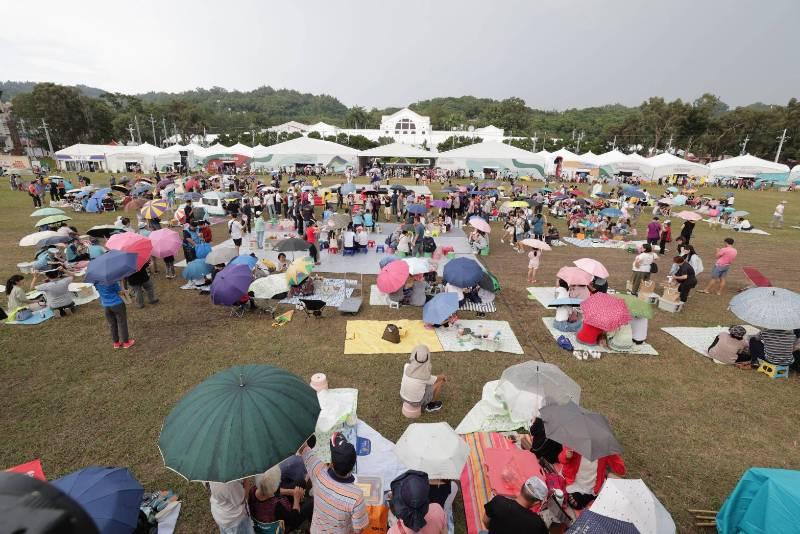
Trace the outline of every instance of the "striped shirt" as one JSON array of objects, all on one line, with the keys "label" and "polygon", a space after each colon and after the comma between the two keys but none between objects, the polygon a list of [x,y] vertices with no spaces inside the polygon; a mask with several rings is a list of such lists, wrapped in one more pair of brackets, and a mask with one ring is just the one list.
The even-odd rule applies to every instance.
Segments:
[{"label": "striped shirt", "polygon": [[768,361],[775,365],[790,365],[794,362],[793,353],[793,349],[796,339],[794,332],[790,330],[778,330],[766,329],[761,331],[760,338],[764,346],[765,356]]},{"label": "striped shirt", "polygon": [[314,492],[314,510],[310,530],[311,534],[349,534],[366,528],[369,522],[367,510],[362,491],[351,482],[343,482],[332,476],[326,464],[310,449],[306,449],[302,455],[306,469],[311,479]]}]

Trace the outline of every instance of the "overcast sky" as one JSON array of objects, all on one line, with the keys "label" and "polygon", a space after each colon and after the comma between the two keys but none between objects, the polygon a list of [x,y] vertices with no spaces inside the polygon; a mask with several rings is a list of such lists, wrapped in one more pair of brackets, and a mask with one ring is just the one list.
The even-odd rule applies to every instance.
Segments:
[{"label": "overcast sky", "polygon": [[248,90],[262,85],[333,95],[349,106],[399,106],[437,96],[521,97],[534,108],[559,109],[614,103],[636,105],[650,95],[689,99],[711,91],[733,106],[760,102],[785,104],[791,96],[800,97],[800,43],[797,38],[800,0],[595,0],[456,0],[289,0],[273,2],[255,0],[135,1],[117,2],[48,0],[4,2],[0,35],[0,79],[79,83],[119,92],[175,91],[212,86]]}]

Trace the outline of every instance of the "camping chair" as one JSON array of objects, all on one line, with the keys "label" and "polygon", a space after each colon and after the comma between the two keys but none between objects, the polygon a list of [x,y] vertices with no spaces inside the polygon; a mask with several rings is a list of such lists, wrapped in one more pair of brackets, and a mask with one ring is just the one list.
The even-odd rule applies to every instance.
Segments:
[{"label": "camping chair", "polygon": [[285,534],[285,528],[283,520],[279,520],[274,522],[268,523],[261,522],[254,519],[252,519],[253,525],[253,531],[257,534]]},{"label": "camping chair", "polygon": [[253,306],[262,313],[269,314],[274,319],[280,301],[286,298],[287,294],[286,292],[274,295],[272,298],[267,299],[265,298],[254,298],[251,294]]},{"label": "camping chair", "polygon": [[325,300],[311,299],[302,299],[301,297],[300,302],[297,306],[297,310],[304,310],[306,318],[313,316],[318,319],[322,317],[322,312],[326,305]]},{"label": "camping chair", "polygon": [[[343,277],[345,283],[344,286],[344,297],[339,307],[339,312],[354,314],[358,313],[363,303],[363,274],[360,274],[359,280],[347,278],[349,273],[345,273]],[[347,296],[347,289],[353,287],[353,291],[350,297]]]},{"label": "camping chair", "polygon": [[757,268],[753,267],[743,267],[743,271],[745,275],[752,284],[739,290],[742,291],[755,287],[772,287],[771,283]]}]

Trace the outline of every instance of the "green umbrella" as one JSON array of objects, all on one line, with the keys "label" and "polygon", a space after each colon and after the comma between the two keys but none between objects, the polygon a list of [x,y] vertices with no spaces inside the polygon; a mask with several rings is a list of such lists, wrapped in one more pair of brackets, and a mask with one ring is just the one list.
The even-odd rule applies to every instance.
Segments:
[{"label": "green umbrella", "polygon": [[56,208],[46,207],[48,208],[41,208],[33,212],[30,216],[33,217],[44,217],[54,215],[67,215],[63,210]]},{"label": "green umbrella", "polygon": [[625,301],[631,316],[638,318],[647,318],[649,319],[653,317],[653,310],[651,305],[649,302],[642,300],[635,296],[631,295],[617,293],[615,296]]},{"label": "green umbrella", "polygon": [[273,366],[252,364],[232,368],[219,372],[195,387],[181,399],[166,418],[159,437],[159,448],[166,466],[191,481],[228,482],[259,474],[294,453],[314,431],[320,408],[315,391],[298,377]]},{"label": "green umbrella", "polygon": [[36,227],[64,222],[71,220],[71,217],[64,215],[52,215],[39,220],[33,225]]}]

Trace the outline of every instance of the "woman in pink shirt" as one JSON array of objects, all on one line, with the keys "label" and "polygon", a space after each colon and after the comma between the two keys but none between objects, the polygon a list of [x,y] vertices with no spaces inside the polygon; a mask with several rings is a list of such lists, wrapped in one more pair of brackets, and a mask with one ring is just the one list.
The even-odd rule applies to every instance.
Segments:
[{"label": "woman in pink shirt", "polygon": [[443,509],[439,504],[429,502],[429,485],[428,474],[410,469],[391,482],[391,498],[390,505],[392,512],[397,519],[396,524],[388,530],[388,534],[446,534],[448,530],[446,517]]},{"label": "woman in pink shirt", "polygon": [[726,277],[731,265],[739,253],[733,246],[734,240],[729,237],[724,239],[725,246],[721,248],[717,249],[715,265],[711,273],[711,279],[705,289],[698,292],[706,294],[710,293],[715,284],[719,281],[719,286],[716,292],[719,296],[724,290],[726,283]]}]

